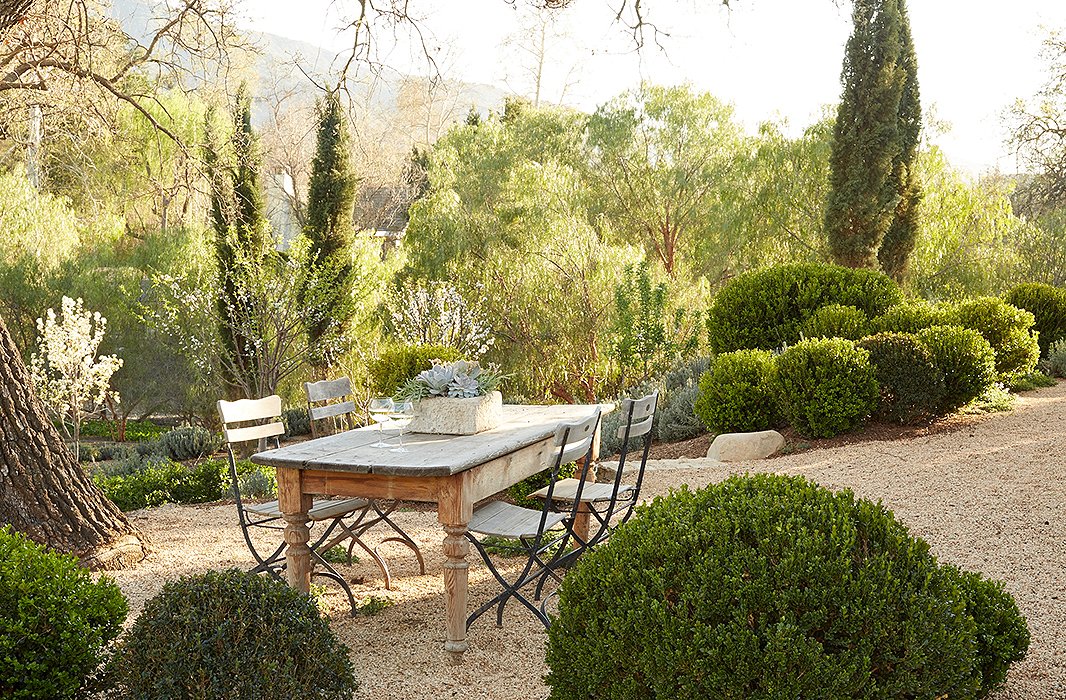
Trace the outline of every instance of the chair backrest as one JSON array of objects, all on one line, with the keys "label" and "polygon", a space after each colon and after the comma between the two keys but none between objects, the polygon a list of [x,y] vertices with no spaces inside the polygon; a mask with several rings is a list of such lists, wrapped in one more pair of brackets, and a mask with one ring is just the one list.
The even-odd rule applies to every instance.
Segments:
[{"label": "chair backrest", "polygon": [[[259,399],[243,399],[235,401],[219,400],[217,405],[222,424],[224,440],[228,445],[279,436],[285,433],[284,425],[281,421],[282,407],[281,398],[275,394]],[[267,421],[258,424],[248,425],[233,425],[260,421]]]},{"label": "chair backrest", "polygon": [[[618,466],[615,474],[609,512],[614,512],[619,499],[622,478],[626,461],[634,441],[641,437],[643,443],[637,477],[632,489],[627,494],[624,514],[619,518],[618,526],[627,521],[632,514],[639,497],[652,441],[652,430],[657,407],[658,391],[638,399],[624,399],[618,407],[625,419],[617,431],[618,438],[622,440]],[[598,535],[607,535],[605,531]]]},{"label": "chair backrest", "polygon": [[349,397],[352,393],[350,379],[345,376],[338,379],[304,383],[304,388],[307,399],[308,412],[311,427],[312,437],[317,437],[316,421],[329,418],[346,418],[349,428],[354,428],[353,415],[359,411],[356,405]]}]

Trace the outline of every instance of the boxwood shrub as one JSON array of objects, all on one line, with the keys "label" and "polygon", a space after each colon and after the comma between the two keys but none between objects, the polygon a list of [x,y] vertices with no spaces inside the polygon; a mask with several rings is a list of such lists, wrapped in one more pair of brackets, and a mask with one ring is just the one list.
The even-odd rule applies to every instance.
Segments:
[{"label": "boxwood shrub", "polygon": [[636,517],[604,544],[584,556],[560,585],[559,614],[549,631],[547,680],[554,700],[618,699],[789,698],[855,699],[860,698],[980,698],[1027,649],[1025,625],[1012,598],[995,584],[987,585],[938,565],[926,542],[911,535],[882,504],[856,499],[850,491],[832,492],[800,477],[760,475],[733,477],[695,492],[683,488],[640,508]]},{"label": "boxwood shrub", "polygon": [[1051,344],[1066,337],[1066,290],[1042,283],[1026,283],[1013,288],[1006,294],[1006,301],[1013,306],[1024,309],[1032,313],[1035,319],[1034,329],[1038,334],[1038,339],[1042,355],[1046,355]]},{"label": "boxwood shrub", "polygon": [[852,340],[858,340],[869,334],[869,321],[866,315],[859,309],[849,306],[834,304],[817,309],[800,327],[801,336],[807,338],[832,338],[837,337]]},{"label": "boxwood shrub", "polygon": [[880,388],[880,398],[877,413],[888,420],[904,424],[914,423],[936,415],[941,408],[945,386],[943,375],[934,363],[931,353],[913,334],[899,333],[880,333],[859,341],[858,346],[868,351],[876,379]]},{"label": "boxwood shrub", "polygon": [[700,380],[698,393],[694,406],[695,415],[712,431],[720,433],[766,430],[774,426],[778,420],[773,382],[774,356],[767,350],[741,350],[716,356]]},{"label": "boxwood shrub", "polygon": [[776,361],[775,386],[778,405],[791,426],[801,433],[811,437],[830,437],[853,429],[877,408],[879,390],[868,351],[845,339],[807,339],[786,350]]},{"label": "boxwood shrub", "polygon": [[440,345],[411,345],[392,348],[385,351],[369,365],[369,373],[375,391],[384,396],[391,396],[408,380],[423,371],[432,368],[431,360],[454,361],[462,358],[456,349]]},{"label": "boxwood shrub", "polygon": [[873,333],[888,332],[915,333],[933,326],[950,324],[949,309],[943,305],[933,304],[922,301],[913,301],[892,306],[881,315],[871,320],[870,326]]},{"label": "boxwood shrub", "polygon": [[75,557],[51,552],[6,527],[0,529],[0,697],[11,700],[65,699],[83,697],[91,690],[94,676],[103,659],[107,645],[118,636],[127,614],[127,602],[114,582],[104,576],[95,581],[89,571],[79,566]]},{"label": "boxwood shrub", "polygon": [[950,412],[974,400],[992,386],[996,379],[995,356],[990,343],[976,331],[955,326],[935,326],[919,332],[916,337],[930,352],[934,363],[944,377],[944,393],[940,408],[941,412]]},{"label": "boxwood shrub", "polygon": [[1032,373],[1040,357],[1040,350],[1037,338],[1030,333],[1035,321],[1033,314],[1023,309],[1019,309],[996,297],[979,297],[959,302],[950,310],[951,324],[977,331],[988,341],[994,351],[997,377],[1000,381],[1009,382],[1013,379]]},{"label": "boxwood shrub", "polygon": [[889,277],[878,271],[810,263],[778,266],[741,274],[724,286],[715,297],[708,315],[709,339],[712,350],[717,353],[756,348],[773,350],[796,342],[800,337],[800,327],[817,309],[834,304],[851,306],[860,310],[869,318],[881,315],[890,307],[903,302],[903,295],[899,288]]},{"label": "boxwood shrub", "polygon": [[338,641],[311,598],[274,579],[233,570],[183,577],[165,584],[161,593],[147,602],[143,612],[120,643],[111,667],[120,697],[129,700],[211,700],[231,698],[332,700],[351,697],[358,686],[346,648]]}]

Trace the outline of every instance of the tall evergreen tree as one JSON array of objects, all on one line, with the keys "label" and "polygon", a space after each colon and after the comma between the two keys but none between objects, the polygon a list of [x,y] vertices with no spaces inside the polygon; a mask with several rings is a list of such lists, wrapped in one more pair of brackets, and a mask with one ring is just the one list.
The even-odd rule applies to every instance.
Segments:
[{"label": "tall evergreen tree", "polygon": [[856,0],[853,12],[853,32],[847,44],[842,74],[843,92],[838,112],[830,161],[831,173],[825,225],[832,255],[837,263],[853,267],[876,267],[879,248],[892,224],[900,197],[893,173],[903,148],[899,124],[899,113],[906,72],[899,62],[902,51],[901,16],[897,0]]},{"label": "tall evergreen tree", "polygon": [[356,273],[351,254],[354,203],[358,181],[351,164],[350,144],[345,115],[337,92],[329,92],[319,105],[317,139],[309,185],[305,233],[309,246],[307,262],[310,268],[304,302],[309,311],[306,321],[309,356],[312,366],[322,375],[333,364],[344,349],[345,327],[354,313],[353,291]]},{"label": "tall evergreen tree", "polygon": [[895,210],[895,215],[878,252],[878,257],[882,270],[898,281],[902,281],[907,271],[907,262],[915,246],[919,225],[919,207],[922,196],[922,189],[917,169],[917,155],[921,132],[921,109],[917,73],[917,64],[905,0],[897,0],[900,19],[900,38],[901,46],[898,64],[904,72],[904,76],[897,121],[901,143],[901,150],[894,163],[892,178],[899,198]]},{"label": "tall evergreen tree", "polygon": [[247,277],[253,267],[260,265],[270,252],[260,181],[260,157],[257,139],[251,126],[251,99],[247,86],[243,83],[238,90],[232,118],[234,126],[229,149],[224,151],[216,138],[212,138],[209,118],[209,136],[205,157],[212,179],[211,219],[215,236],[214,246],[218,271],[218,295],[219,327],[225,353],[230,355],[226,380],[232,388],[250,397],[256,384],[256,329]]}]

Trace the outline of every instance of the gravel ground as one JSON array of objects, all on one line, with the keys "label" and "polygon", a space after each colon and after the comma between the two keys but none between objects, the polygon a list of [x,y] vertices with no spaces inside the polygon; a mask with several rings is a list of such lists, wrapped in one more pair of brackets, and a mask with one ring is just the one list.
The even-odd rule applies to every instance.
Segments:
[{"label": "gravel ground", "polygon": [[[645,495],[650,498],[686,483],[695,488],[738,472],[761,471],[803,475],[829,487],[853,489],[860,496],[881,500],[918,535],[928,540],[939,558],[1004,581],[1028,620],[1033,639],[1027,659],[1014,665],[1005,688],[993,696],[995,700],[1066,700],[1066,448],[1066,383],[1021,397],[1014,412],[984,417],[956,431],[910,439],[854,444],[749,463],[726,465],[705,460],[665,460],[649,463]],[[433,512],[411,510],[397,514],[397,521],[419,542],[427,561],[427,575],[417,577],[415,559],[401,547],[389,544],[382,548],[392,563],[395,590],[385,591],[377,568],[366,559],[343,571],[362,583],[352,586],[358,599],[381,596],[394,603],[373,617],[347,617],[345,598],[332,586],[323,595],[337,634],[350,648],[361,686],[356,698],[546,698],[543,629],[517,605],[510,605],[502,629],[487,614],[470,630],[471,648],[461,666],[448,665],[444,650],[441,536]],[[233,506],[167,506],[133,514],[136,524],[151,536],[156,551],[135,570],[113,574],[131,602],[131,619],[169,577],[229,566],[250,565],[236,524]],[[495,592],[493,581],[471,552],[471,603],[485,600]]]}]

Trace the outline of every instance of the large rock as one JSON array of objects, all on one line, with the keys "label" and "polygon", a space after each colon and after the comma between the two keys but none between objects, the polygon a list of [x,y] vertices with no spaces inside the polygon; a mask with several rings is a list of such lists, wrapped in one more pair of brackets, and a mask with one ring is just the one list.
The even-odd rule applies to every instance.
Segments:
[{"label": "large rock", "polygon": [[764,459],[778,452],[786,444],[782,434],[772,430],[754,432],[718,434],[713,441],[707,453],[708,458],[724,462],[737,462]]}]

